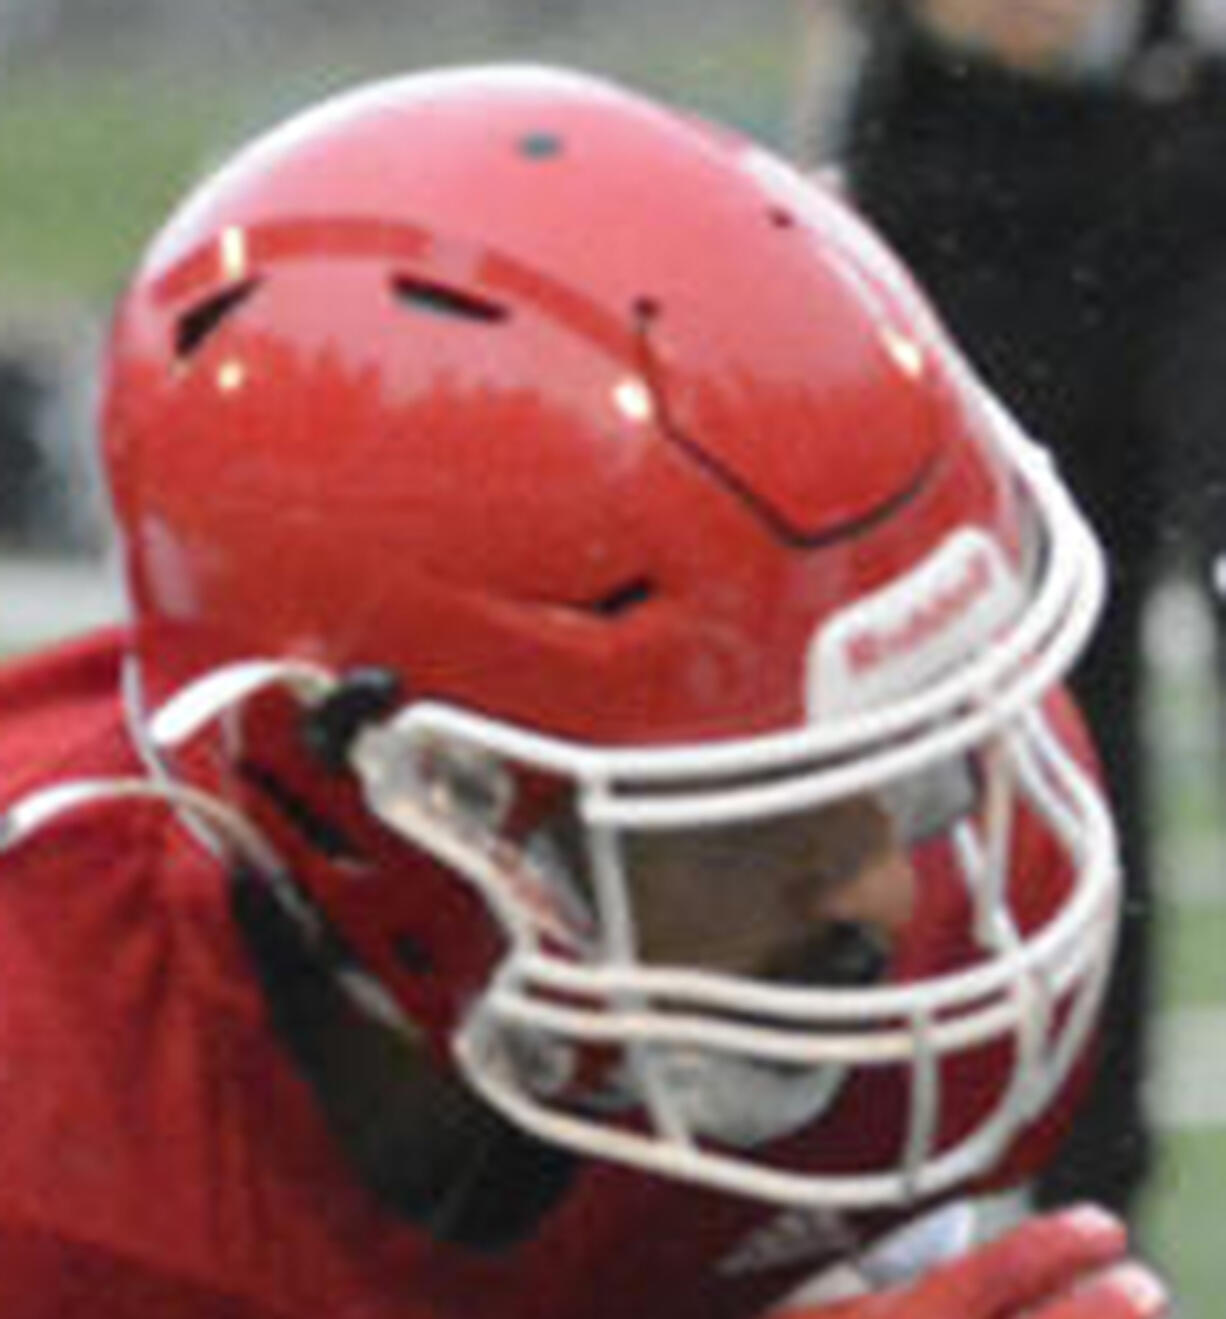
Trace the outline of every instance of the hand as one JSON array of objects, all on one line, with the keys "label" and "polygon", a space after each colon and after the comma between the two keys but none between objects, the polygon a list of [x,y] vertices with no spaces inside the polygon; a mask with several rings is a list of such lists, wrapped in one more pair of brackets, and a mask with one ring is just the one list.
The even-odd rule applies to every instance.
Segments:
[{"label": "hand", "polygon": [[924,1274],[914,1283],[831,1305],[787,1311],[776,1319],[1159,1319],[1169,1313],[1166,1290],[1153,1272],[1127,1257],[1126,1229],[1106,1212],[1089,1206],[1030,1219],[1004,1236]]}]

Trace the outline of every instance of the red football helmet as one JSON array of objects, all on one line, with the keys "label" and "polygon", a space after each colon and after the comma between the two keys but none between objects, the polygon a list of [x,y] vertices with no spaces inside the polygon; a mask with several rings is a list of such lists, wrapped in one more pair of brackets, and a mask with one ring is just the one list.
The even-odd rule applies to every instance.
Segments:
[{"label": "red football helmet", "polygon": [[[156,781],[218,846],[234,847],[311,921],[325,919],[351,952],[354,993],[431,1041],[483,1097],[527,1131],[573,1150],[780,1202],[879,1207],[946,1193],[992,1174],[1061,1101],[1083,1056],[1111,956],[1117,894],[1112,827],[1059,685],[1093,625],[1102,592],[1101,556],[1050,465],[978,384],[898,265],[846,206],[763,149],[590,78],[537,69],[482,69],[392,80],[331,101],[256,142],[195,192],[154,243],[116,319],[105,392],[105,437],[134,611],[131,700]],[[700,851],[713,912],[732,893],[766,908],[775,835],[866,800],[888,819],[917,881],[906,927],[879,960],[853,951],[853,973],[771,975],[658,953],[644,929],[659,848]]]}]

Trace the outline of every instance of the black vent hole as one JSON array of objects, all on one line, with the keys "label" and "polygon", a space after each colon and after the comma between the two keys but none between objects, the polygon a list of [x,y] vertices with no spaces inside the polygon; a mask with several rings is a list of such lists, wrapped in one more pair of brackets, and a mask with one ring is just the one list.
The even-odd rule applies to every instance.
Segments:
[{"label": "black vent hole", "polygon": [[557,133],[547,130],[539,130],[523,135],[518,141],[518,152],[526,158],[534,160],[548,160],[561,155],[564,150],[564,139]]},{"label": "black vent hole", "polygon": [[260,281],[252,279],[211,295],[180,316],[175,326],[174,344],[176,354],[181,360],[193,356],[233,313],[253,295]]},{"label": "black vent hole", "polygon": [[615,589],[588,603],[585,607],[588,612],[607,619],[619,618],[647,603],[656,596],[658,588],[655,582],[646,577],[638,577],[620,585]]},{"label": "black vent hole", "polygon": [[394,294],[401,304],[415,311],[487,324],[496,324],[506,320],[510,313],[504,305],[458,288],[412,277],[397,277],[392,283]]},{"label": "black vent hole", "polygon": [[634,299],[631,305],[632,316],[636,327],[639,331],[646,331],[660,318],[663,309],[659,301],[650,295],[642,295]]}]

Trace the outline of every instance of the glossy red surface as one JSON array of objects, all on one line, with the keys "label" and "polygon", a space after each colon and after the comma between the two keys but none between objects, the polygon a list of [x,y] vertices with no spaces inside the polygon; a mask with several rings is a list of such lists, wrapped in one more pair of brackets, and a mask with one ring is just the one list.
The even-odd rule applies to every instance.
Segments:
[{"label": "glossy red surface", "polygon": [[[1009,518],[947,372],[941,337],[903,275],[833,200],[756,149],[589,80],[537,71],[383,84],[316,111],[250,148],[189,200],[154,244],[118,322],[108,408],[109,455],[150,671],[168,686],[232,655],[295,652],[337,663],[389,663],[411,687],[574,736],[621,741],[719,735],[793,723],[802,711],[804,649],[824,612],[918,558],[955,524]],[[237,291],[231,305],[210,325],[210,301]]]}]

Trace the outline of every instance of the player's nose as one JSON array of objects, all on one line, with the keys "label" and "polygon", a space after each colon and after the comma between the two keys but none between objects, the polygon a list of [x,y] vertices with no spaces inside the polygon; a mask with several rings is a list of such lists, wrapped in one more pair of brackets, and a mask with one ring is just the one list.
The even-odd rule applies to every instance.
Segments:
[{"label": "player's nose", "polygon": [[914,869],[908,855],[901,847],[893,846],[866,860],[851,878],[825,898],[822,914],[826,919],[874,928],[895,939],[910,921],[915,908],[916,882]]}]

